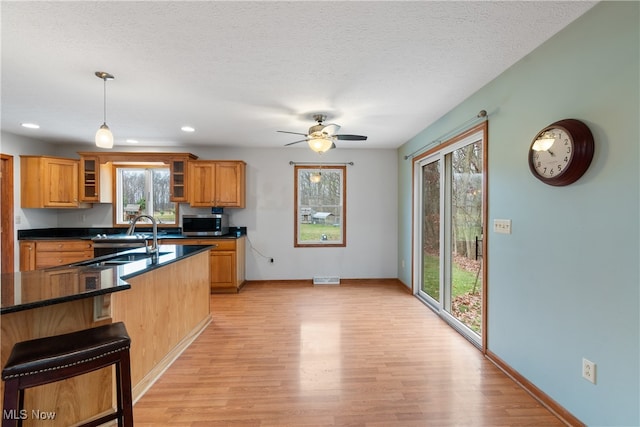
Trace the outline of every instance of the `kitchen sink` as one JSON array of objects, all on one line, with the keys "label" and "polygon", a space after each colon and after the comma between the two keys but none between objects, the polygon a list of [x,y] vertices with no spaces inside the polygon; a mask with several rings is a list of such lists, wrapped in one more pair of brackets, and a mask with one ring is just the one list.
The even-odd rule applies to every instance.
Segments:
[{"label": "kitchen sink", "polygon": [[74,264],[81,266],[110,266],[127,264],[133,262],[159,256],[166,255],[172,252],[159,252],[158,254],[136,253],[120,255],[115,256],[111,258],[99,261],[92,260],[80,263]]},{"label": "kitchen sink", "polygon": [[[107,262],[126,263],[143,259],[149,258],[153,256],[153,254],[141,253],[133,253],[131,254],[126,254],[115,257],[106,261]],[[168,254],[171,252],[161,252],[157,253],[157,257]]]}]

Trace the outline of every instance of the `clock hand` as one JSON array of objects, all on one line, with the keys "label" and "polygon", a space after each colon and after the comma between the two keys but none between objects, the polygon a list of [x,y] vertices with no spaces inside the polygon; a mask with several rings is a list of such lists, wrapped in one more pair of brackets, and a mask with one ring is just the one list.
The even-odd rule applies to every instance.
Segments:
[{"label": "clock hand", "polygon": [[553,157],[556,155],[550,150],[547,150],[549,154]]}]

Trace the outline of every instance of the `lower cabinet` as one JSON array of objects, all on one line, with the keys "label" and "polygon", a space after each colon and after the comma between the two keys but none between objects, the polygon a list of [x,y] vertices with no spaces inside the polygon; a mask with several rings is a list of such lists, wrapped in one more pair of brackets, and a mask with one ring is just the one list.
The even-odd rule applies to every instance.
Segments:
[{"label": "lower cabinet", "polygon": [[160,243],[169,244],[192,245],[210,245],[214,247],[210,250],[210,283],[211,293],[237,293],[245,283],[245,253],[246,237],[240,237],[236,239],[173,239],[161,240]]},{"label": "lower cabinet", "polygon": [[20,242],[20,271],[27,271],[58,266],[81,261],[93,258],[94,254],[93,242],[86,240],[26,240]]}]

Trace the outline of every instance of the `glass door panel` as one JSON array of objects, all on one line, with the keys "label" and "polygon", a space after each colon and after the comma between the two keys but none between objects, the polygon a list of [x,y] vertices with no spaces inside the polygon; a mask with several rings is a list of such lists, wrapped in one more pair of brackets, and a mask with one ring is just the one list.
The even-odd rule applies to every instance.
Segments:
[{"label": "glass door panel", "polygon": [[482,307],[482,281],[481,268],[482,228],[483,172],[482,168],[483,162],[481,141],[476,141],[455,150],[447,155],[447,165],[450,165],[451,190],[448,196],[449,209],[450,239],[448,246],[450,271],[447,276],[451,278],[445,285],[448,295],[444,309],[463,324],[477,334],[481,333]]},{"label": "glass door panel", "polygon": [[422,166],[422,262],[422,276],[421,291],[433,299],[435,303],[440,303],[441,292],[440,243],[440,190],[441,174],[440,159]]},{"label": "glass door panel", "polygon": [[485,288],[482,255],[484,226],[486,211],[483,205],[486,156],[484,149],[484,132],[480,130],[445,146],[437,151],[417,161],[414,171],[414,182],[417,190],[414,196],[416,238],[413,243],[416,256],[414,275],[416,279],[416,295],[434,309],[447,322],[476,345],[481,346],[483,313],[485,300],[482,294]]}]

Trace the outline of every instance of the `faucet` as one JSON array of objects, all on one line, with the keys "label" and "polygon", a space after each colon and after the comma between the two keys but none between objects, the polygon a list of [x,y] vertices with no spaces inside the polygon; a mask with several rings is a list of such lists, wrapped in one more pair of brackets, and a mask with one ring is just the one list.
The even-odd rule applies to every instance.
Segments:
[{"label": "faucet", "polygon": [[128,235],[132,235],[135,229],[135,225],[140,218],[147,218],[152,222],[153,226],[153,239],[151,247],[146,246],[146,252],[149,254],[153,254],[158,255],[157,228],[157,221],[152,215],[142,214],[135,217],[131,222],[131,224],[126,234]]}]

